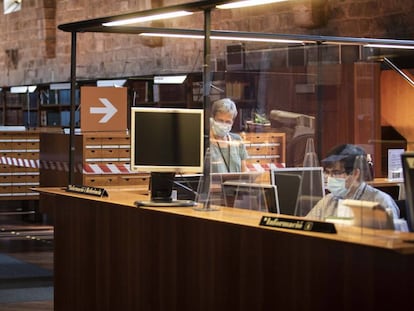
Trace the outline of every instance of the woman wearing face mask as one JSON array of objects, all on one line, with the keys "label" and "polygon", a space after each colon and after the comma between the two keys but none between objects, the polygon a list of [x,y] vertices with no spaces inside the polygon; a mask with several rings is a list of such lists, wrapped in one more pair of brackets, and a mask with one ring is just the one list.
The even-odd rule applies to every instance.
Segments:
[{"label": "woman wearing face mask", "polygon": [[330,193],[319,201],[306,217],[310,218],[323,219],[327,217],[336,217],[341,216],[340,213],[349,213],[349,211],[343,210],[340,212],[338,206],[341,199],[348,199],[370,201],[377,202],[391,213],[394,219],[399,219],[399,209],[394,200],[387,194],[367,184],[365,181],[371,179],[365,151],[361,148],[355,145],[349,144],[344,144],[334,148],[322,162],[324,169],[326,181],[326,188]]},{"label": "woman wearing face mask", "polygon": [[246,160],[248,156],[245,146],[242,141],[241,137],[237,134],[230,132],[234,121],[237,115],[237,109],[235,104],[232,100],[225,98],[214,102],[212,106],[212,115],[210,119],[211,124],[210,139],[211,171],[215,173],[238,172],[242,172],[247,170],[246,165]]}]

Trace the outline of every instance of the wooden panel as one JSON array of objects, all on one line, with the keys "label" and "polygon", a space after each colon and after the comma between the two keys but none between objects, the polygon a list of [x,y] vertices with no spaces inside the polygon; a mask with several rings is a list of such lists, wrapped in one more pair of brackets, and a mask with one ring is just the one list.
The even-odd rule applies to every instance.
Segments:
[{"label": "wooden panel", "polygon": [[[382,125],[391,125],[406,139],[408,143],[407,147],[409,151],[414,151],[414,124],[413,120],[414,118],[412,106],[414,101],[414,88],[406,81],[395,72],[391,70],[386,70],[381,72],[381,119]],[[412,79],[414,79],[413,75],[407,71],[403,71]]]},{"label": "wooden panel", "polygon": [[[381,235],[331,235],[269,229],[257,226],[261,214],[253,211],[233,212],[229,209],[207,212],[198,212],[187,208],[162,210],[133,207],[131,202],[141,196],[137,192],[113,190],[110,194],[110,199],[94,199],[80,195],[41,194],[41,209],[53,214],[55,231],[54,310],[201,310],[274,310],[276,303],[279,310],[406,310],[407,302],[406,298],[411,296],[414,273],[412,265],[414,259],[412,243],[403,243],[399,234]],[[120,196],[125,204],[115,203]],[[410,253],[403,254],[396,249],[405,250]],[[407,234],[404,238],[412,238],[412,234]]]}]

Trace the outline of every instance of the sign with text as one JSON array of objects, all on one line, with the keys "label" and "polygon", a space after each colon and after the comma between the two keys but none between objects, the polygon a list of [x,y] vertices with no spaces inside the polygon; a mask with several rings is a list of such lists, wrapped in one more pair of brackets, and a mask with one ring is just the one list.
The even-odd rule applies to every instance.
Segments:
[{"label": "sign with text", "polygon": [[336,229],[333,223],[312,220],[306,219],[276,216],[262,216],[260,223],[261,226],[271,227],[276,228],[294,230],[315,232],[330,233],[337,233]]},{"label": "sign with text", "polygon": [[81,87],[81,128],[82,132],[95,131],[125,131],[127,128],[127,88],[121,87]]}]

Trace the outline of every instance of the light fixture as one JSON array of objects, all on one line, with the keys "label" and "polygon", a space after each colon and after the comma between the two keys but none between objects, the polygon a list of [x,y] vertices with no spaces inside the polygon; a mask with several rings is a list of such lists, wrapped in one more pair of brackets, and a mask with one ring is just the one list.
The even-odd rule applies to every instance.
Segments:
[{"label": "light fixture", "polygon": [[187,16],[193,14],[193,12],[186,11],[180,10],[182,11],[176,11],[164,13],[145,16],[138,17],[134,18],[120,20],[116,21],[108,22],[101,24],[104,26],[120,26],[132,24],[145,22],[163,19],[167,19],[172,18]]},{"label": "light fixture", "polygon": [[22,3],[21,5],[22,0],[4,0],[3,7],[4,5],[4,14],[7,14],[19,11],[21,10]]},{"label": "light fixture", "polygon": [[202,35],[196,35],[182,34],[164,33],[141,33],[140,36],[159,37],[173,38],[198,39],[202,39],[205,37]]},{"label": "light fixture", "polygon": [[[259,42],[278,43],[299,44],[303,44],[304,42],[299,40],[279,39],[268,38],[254,37],[237,36],[211,35],[209,39],[216,40],[223,40],[240,41]],[[178,34],[167,33],[142,33],[139,35],[143,36],[164,37],[171,38],[204,39],[203,35]]]},{"label": "light fixture", "polygon": [[49,90],[66,90],[71,88],[71,84],[69,83],[52,83],[54,84],[50,84],[49,88],[51,89]]},{"label": "light fixture", "polygon": [[217,7],[215,8],[222,9],[230,9],[247,7],[261,5],[269,4],[278,2],[289,1],[287,0],[247,0],[243,1],[239,1],[227,3],[215,6]]},{"label": "light fixture", "polygon": [[154,83],[157,84],[182,84],[185,80],[187,76],[188,75],[171,75],[167,76],[154,76]]},{"label": "light fixture", "polygon": [[367,44],[363,46],[367,48],[383,48],[400,49],[414,49],[414,45],[399,45],[381,44]]},{"label": "light fixture", "polygon": [[10,92],[15,94],[20,93],[27,93],[27,92],[31,93],[35,91],[37,87],[38,86],[15,86],[10,88]]},{"label": "light fixture", "polygon": [[117,80],[98,80],[97,82],[97,86],[100,87],[121,87],[125,84],[126,80],[126,79],[121,80],[121,79]]}]

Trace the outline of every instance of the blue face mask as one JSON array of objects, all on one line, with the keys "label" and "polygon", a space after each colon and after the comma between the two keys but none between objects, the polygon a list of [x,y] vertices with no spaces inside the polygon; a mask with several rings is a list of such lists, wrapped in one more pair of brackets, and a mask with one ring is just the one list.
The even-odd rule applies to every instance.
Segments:
[{"label": "blue face mask", "polygon": [[232,124],[225,123],[216,121],[213,119],[211,119],[212,129],[215,136],[220,137],[224,137],[228,135],[231,130],[232,126]]},{"label": "blue face mask", "polygon": [[345,185],[346,178],[332,177],[328,177],[327,182],[327,188],[333,195],[337,197],[344,198],[348,192],[348,190]]}]

